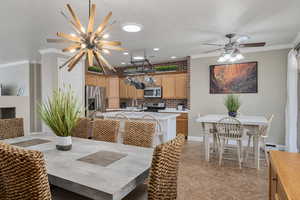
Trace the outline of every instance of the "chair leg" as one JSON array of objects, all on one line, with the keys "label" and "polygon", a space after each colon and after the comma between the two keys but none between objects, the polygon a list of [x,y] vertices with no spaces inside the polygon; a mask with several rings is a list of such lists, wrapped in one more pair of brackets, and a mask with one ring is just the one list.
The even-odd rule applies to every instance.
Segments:
[{"label": "chair leg", "polygon": [[220,144],[219,155],[219,166],[223,165],[222,164],[222,160],[224,149],[224,147],[225,139],[221,139],[223,140],[220,140]]},{"label": "chair leg", "polygon": [[265,138],[262,138],[262,141],[264,149],[265,157],[267,165],[268,167],[269,165],[269,158],[266,146]]},{"label": "chair leg", "polygon": [[238,145],[237,152],[239,164],[240,170],[242,167],[242,159],[241,155],[242,149],[242,145],[241,140],[237,140]]},{"label": "chair leg", "polygon": [[249,135],[247,148],[245,160],[248,161],[249,151],[251,150],[250,146],[252,137],[253,136]]}]

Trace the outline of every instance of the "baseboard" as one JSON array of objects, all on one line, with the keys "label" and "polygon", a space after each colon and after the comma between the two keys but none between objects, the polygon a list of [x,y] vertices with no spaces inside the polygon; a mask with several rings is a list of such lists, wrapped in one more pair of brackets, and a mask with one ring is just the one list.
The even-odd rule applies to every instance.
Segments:
[{"label": "baseboard", "polygon": [[198,141],[203,142],[203,137],[195,136],[188,136],[188,141]]}]

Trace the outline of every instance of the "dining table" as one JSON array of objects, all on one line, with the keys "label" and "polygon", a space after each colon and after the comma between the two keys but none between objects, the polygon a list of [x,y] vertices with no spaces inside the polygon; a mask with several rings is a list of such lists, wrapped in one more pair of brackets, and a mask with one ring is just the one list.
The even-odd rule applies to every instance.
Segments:
[{"label": "dining table", "polygon": [[[268,125],[268,121],[266,117],[262,116],[239,115],[238,115],[236,118],[242,124],[244,128],[254,133],[253,141],[254,149],[254,160],[255,168],[259,169],[260,167],[260,138],[259,127],[262,126],[266,126]],[[210,133],[209,129],[213,129],[216,130],[216,124],[222,119],[226,117],[228,117],[228,115],[216,114],[210,114],[206,115],[200,116],[196,118],[196,122],[202,124],[202,128],[204,132],[204,142],[205,160],[208,161],[210,160],[210,138],[213,136]]]},{"label": "dining table", "polygon": [[22,148],[39,151],[43,153],[45,159],[49,182],[52,185],[56,186],[65,190],[70,191],[91,199],[104,200],[121,200],[128,194],[135,189],[138,185],[143,184],[148,176],[152,159],[153,149],[133,146],[116,143],[112,143],[72,137],[72,149],[69,151],[60,151],[56,149],[56,144],[57,136],[51,133],[33,133],[23,137],[4,140],[2,141],[15,146],[18,148]]}]

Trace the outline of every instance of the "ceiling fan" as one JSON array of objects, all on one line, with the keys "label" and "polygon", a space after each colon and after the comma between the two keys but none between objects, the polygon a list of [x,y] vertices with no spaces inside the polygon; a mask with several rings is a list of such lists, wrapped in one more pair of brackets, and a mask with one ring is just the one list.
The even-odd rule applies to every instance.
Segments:
[{"label": "ceiling fan", "polygon": [[245,43],[246,41],[250,39],[250,37],[246,35],[238,35],[234,33],[229,33],[231,34],[226,34],[225,36],[228,40],[229,41],[225,44],[205,43],[201,44],[204,45],[218,46],[219,48],[212,50],[204,52],[205,53],[210,53],[217,52],[221,51],[221,55],[218,60],[218,62],[222,63],[223,62],[235,62],[244,58],[240,51],[241,48],[258,47],[262,47],[266,45],[266,43],[265,42],[253,43]]}]

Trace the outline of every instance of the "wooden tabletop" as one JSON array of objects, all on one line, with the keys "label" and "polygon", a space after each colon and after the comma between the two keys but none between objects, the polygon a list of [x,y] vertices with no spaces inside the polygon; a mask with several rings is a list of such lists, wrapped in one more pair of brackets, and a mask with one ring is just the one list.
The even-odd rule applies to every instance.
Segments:
[{"label": "wooden tabletop", "polygon": [[50,183],[57,186],[93,199],[99,199],[112,200],[121,199],[143,182],[147,178],[152,159],[153,149],[132,146],[115,143],[112,143],[83,139],[72,137],[73,145],[72,150],[68,151],[58,151],[55,146],[57,137],[52,134],[41,133],[28,136],[5,140],[6,143],[28,149],[40,151],[44,153]]},{"label": "wooden tabletop", "polygon": [[288,197],[288,199],[295,200],[300,200],[300,154],[298,153],[291,153],[279,151],[271,151],[270,154],[270,158],[272,165],[275,169],[276,170],[282,184],[283,188],[285,191]]}]

